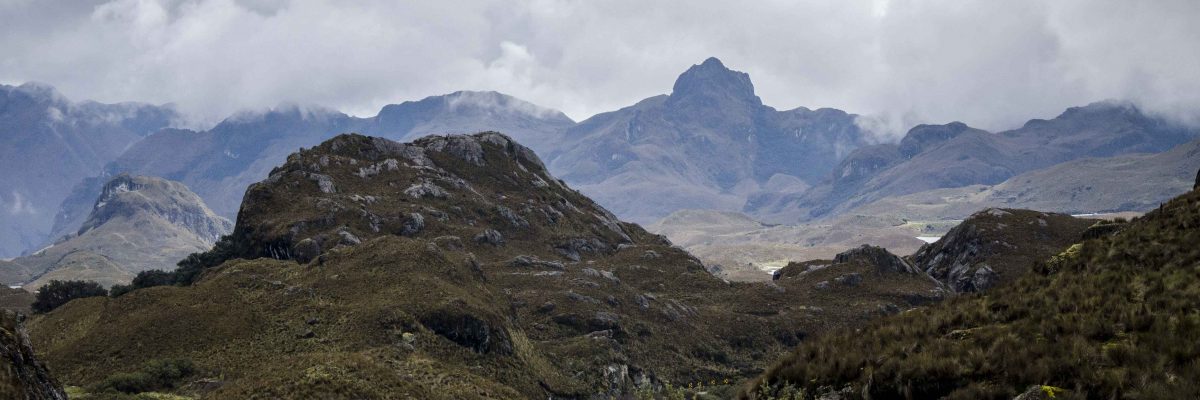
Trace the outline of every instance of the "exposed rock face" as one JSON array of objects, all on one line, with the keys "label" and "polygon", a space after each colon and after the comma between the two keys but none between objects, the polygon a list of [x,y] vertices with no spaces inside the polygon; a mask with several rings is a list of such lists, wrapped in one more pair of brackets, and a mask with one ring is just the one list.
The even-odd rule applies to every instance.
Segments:
[{"label": "exposed rock face", "polygon": [[937,242],[923,246],[912,258],[914,266],[943,282],[955,292],[980,292],[1000,284],[1013,281],[1032,267],[1032,263],[1058,253],[1071,244],[1081,240],[1084,232],[1095,222],[1063,215],[1024,210],[991,208],[976,213],[951,230]]},{"label": "exposed rock face", "polygon": [[207,250],[223,235],[231,232],[233,223],[210,211],[201,199],[180,183],[153,177],[118,175],[104,184],[94,200],[91,212],[81,226],[49,247],[31,255],[0,263],[0,282],[8,284],[25,284],[31,291],[52,279],[66,280],[75,279],[95,280],[105,286],[128,283],[136,273],[150,269],[173,270],[177,262],[189,254]]},{"label": "exposed rock face", "polygon": [[1200,189],[1200,171],[1198,171],[1197,174],[1195,183],[1193,189]]},{"label": "exposed rock face", "polygon": [[18,400],[66,400],[67,397],[61,386],[51,375],[45,366],[36,359],[31,343],[22,322],[24,316],[9,310],[2,310],[0,314],[0,398]]}]

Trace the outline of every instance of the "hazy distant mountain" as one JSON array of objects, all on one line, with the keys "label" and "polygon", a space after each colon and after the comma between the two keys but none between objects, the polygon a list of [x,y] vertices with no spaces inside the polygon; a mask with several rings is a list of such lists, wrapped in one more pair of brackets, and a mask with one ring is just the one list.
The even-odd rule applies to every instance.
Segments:
[{"label": "hazy distant mountain", "polygon": [[103,104],[89,101],[71,102],[48,85],[28,83],[17,87],[0,85],[0,172],[0,235],[0,257],[11,257],[42,243],[52,226],[57,205],[81,179],[97,174],[106,163],[114,159],[130,145],[144,136],[169,125],[178,116],[172,108],[135,103]]},{"label": "hazy distant mountain", "polygon": [[[958,123],[943,125],[923,125],[913,128],[899,144],[885,144],[859,149],[843,160],[829,181],[802,194],[763,199],[751,199],[746,206],[746,211],[769,221],[802,221],[842,212],[883,198],[942,188],[961,187],[976,184],[997,184],[1023,172],[1037,170],[1084,157],[1109,157],[1126,154],[1162,152],[1196,137],[1198,132],[1143,113],[1133,105],[1111,102],[1101,102],[1082,107],[1071,108],[1052,120],[1031,120],[1019,129],[993,134]],[[1102,170],[1089,170],[1097,177],[1108,173]]]},{"label": "hazy distant mountain", "polygon": [[66,280],[93,280],[106,286],[128,283],[137,272],[152,269],[172,270],[179,260],[192,253],[206,251],[222,235],[232,231],[232,223],[209,210],[201,199],[180,183],[151,177],[121,175],[108,181],[93,198],[93,208],[82,225],[76,226],[77,231],[57,243],[31,255],[0,263],[0,282],[10,285],[20,283],[33,290],[53,279]]},{"label": "hazy distant mountain", "polygon": [[1194,140],[1162,153],[1129,155],[1105,158],[1084,158],[1021,174],[994,185],[972,185],[963,187],[931,190],[900,196],[888,197],[853,209],[849,213],[873,215],[889,215],[907,219],[962,218],[984,208],[993,207],[1021,208],[1075,214],[1103,212],[1147,211],[1192,188],[1195,171],[1200,168],[1200,140]]},{"label": "hazy distant mountain", "polygon": [[642,222],[652,221],[683,208],[739,210],[748,196],[772,185],[783,185],[802,188],[827,176],[843,157],[866,143],[865,134],[854,123],[856,116],[832,109],[778,111],[761,103],[747,74],[727,69],[717,58],[709,58],[701,64],[692,66],[677,79],[670,95],[652,97],[626,108],[594,116],[569,129],[565,135],[570,144],[563,152],[552,157],[550,169],[565,180],[624,218]]},{"label": "hazy distant mountain", "polygon": [[[204,199],[218,214],[231,218],[235,216],[246,187],[268,175],[271,169],[285,160],[287,155],[302,147],[313,146],[340,133],[357,132],[403,140],[435,133],[459,133],[489,130],[501,130],[523,141],[548,145],[554,143],[553,136],[574,122],[560,112],[547,109],[496,92],[457,92],[448,95],[429,97],[420,101],[385,106],[376,117],[356,118],[329,109],[288,106],[262,112],[244,113],[227,119],[208,131],[163,130],[136,144],[105,169],[108,174],[127,173],[159,176],[183,182]],[[63,213],[72,215],[71,206],[64,204]],[[88,190],[86,183],[79,189]]]}]

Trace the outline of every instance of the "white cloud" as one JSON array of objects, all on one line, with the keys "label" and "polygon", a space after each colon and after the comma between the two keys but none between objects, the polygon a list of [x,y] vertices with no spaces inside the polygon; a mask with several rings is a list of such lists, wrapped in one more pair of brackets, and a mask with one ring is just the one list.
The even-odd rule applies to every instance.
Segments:
[{"label": "white cloud", "polygon": [[0,197],[0,207],[6,210],[8,214],[14,216],[23,215],[33,215],[39,213],[33,205],[24,195],[16,191],[11,191],[12,199],[8,200]]},{"label": "white cloud", "polygon": [[869,0],[841,2],[606,1],[600,2],[561,0],[420,2],[304,0],[127,0],[64,2],[0,0],[0,82],[44,81],[77,100],[172,102],[203,121],[216,120],[243,108],[260,108],[284,102],[324,105],[360,115],[374,114],[382,105],[460,90],[495,90],[561,110],[577,120],[669,91],[675,77],[689,66],[715,55],[733,68],[749,72],[763,101],[779,108],[828,106],[868,115],[887,138],[915,122],[959,121],[989,129],[1010,128],[1034,117],[1051,117],[1067,107],[1110,98],[1129,99],[1152,111],[1200,124],[1200,23],[1200,1],[1129,2],[1116,0],[1006,1]]}]

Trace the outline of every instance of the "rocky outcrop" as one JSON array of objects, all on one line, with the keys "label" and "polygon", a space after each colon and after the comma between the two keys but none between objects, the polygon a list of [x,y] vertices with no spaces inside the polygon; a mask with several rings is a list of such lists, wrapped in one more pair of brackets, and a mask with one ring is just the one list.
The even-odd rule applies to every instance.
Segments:
[{"label": "rocky outcrop", "polygon": [[1032,267],[1032,263],[1058,253],[1071,244],[1081,240],[1094,221],[1078,219],[1066,215],[1023,210],[991,208],[979,212],[966,219],[936,242],[923,247],[910,258],[916,268],[943,282],[955,292],[981,292],[1003,283],[1013,281]]},{"label": "rocky outcrop", "polygon": [[834,264],[847,263],[855,261],[860,261],[876,267],[879,272],[888,273],[921,273],[918,269],[914,268],[910,263],[880,247],[866,245],[836,255],[834,259]]},{"label": "rocky outcrop", "polygon": [[1198,171],[1197,174],[1193,189],[1196,190],[1196,189],[1200,189],[1200,171]]},{"label": "rocky outcrop", "polygon": [[24,315],[8,310],[2,310],[0,314],[0,398],[18,400],[66,400],[67,397],[61,386],[51,375],[46,366],[36,359],[32,346],[23,324]]}]

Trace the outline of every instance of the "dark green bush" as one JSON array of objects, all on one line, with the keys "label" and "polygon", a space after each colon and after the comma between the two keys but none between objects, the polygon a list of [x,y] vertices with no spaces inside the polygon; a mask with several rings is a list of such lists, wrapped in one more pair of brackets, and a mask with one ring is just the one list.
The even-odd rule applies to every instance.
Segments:
[{"label": "dark green bush", "polygon": [[106,296],[109,292],[96,282],[88,281],[66,281],[52,280],[46,285],[39,289],[36,295],[35,300],[31,307],[33,312],[38,313],[45,313],[61,306],[74,299],[99,296]]},{"label": "dark green bush", "polygon": [[176,388],[182,380],[196,372],[194,364],[189,359],[164,359],[149,361],[136,372],[115,373],[89,388],[88,391],[94,393],[117,392],[131,394],[146,392],[168,390]]}]

